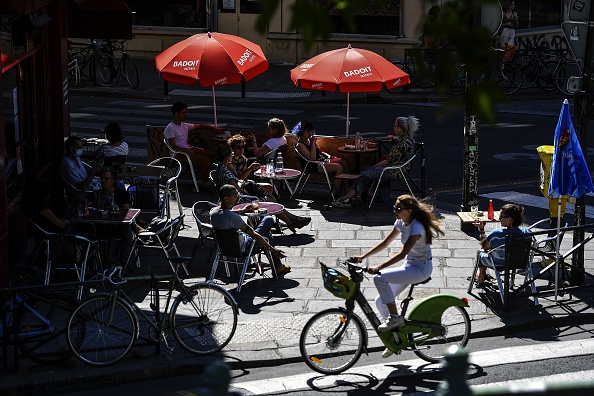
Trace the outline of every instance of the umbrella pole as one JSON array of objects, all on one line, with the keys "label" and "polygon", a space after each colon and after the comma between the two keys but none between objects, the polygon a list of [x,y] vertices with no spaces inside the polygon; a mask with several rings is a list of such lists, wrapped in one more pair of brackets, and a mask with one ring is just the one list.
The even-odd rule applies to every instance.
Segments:
[{"label": "umbrella pole", "polygon": [[349,130],[350,122],[349,118],[350,102],[350,92],[347,92],[347,104],[346,123],[346,136],[348,139],[349,135]]},{"label": "umbrella pole", "polygon": [[216,105],[215,90],[213,85],[212,87],[213,105],[214,111],[214,115],[215,127],[217,127],[218,126],[217,119]]},{"label": "umbrella pole", "polygon": [[561,196],[559,196],[558,201],[557,225],[556,243],[555,256],[555,262],[556,260],[555,267],[555,301],[557,301],[558,291],[558,277],[559,261],[560,241],[561,209]]}]

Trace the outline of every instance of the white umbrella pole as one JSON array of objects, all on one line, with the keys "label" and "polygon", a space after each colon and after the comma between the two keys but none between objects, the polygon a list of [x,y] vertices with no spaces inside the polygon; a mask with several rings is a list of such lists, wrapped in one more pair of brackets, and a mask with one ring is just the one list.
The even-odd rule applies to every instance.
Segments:
[{"label": "white umbrella pole", "polygon": [[347,104],[346,123],[346,136],[348,139],[349,135],[349,130],[350,122],[349,118],[350,102],[350,92],[347,92]]},{"label": "white umbrella pole", "polygon": [[555,301],[557,301],[558,291],[558,279],[559,259],[560,241],[561,209],[561,197],[559,197],[558,200],[557,226],[555,256],[556,263],[555,264]]},{"label": "white umbrella pole", "polygon": [[215,127],[218,126],[217,119],[216,105],[215,90],[213,85],[212,87],[213,105],[214,111],[214,115]]}]

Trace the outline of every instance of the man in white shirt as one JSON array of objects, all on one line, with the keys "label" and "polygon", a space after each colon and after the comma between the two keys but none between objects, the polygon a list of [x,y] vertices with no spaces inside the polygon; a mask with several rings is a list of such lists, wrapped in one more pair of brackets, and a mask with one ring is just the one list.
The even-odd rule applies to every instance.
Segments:
[{"label": "man in white shirt", "polygon": [[208,124],[195,124],[185,122],[187,115],[187,105],[181,102],[175,102],[171,109],[174,120],[167,125],[164,131],[164,137],[168,140],[168,144],[175,150],[189,154],[199,179],[202,181],[207,181],[209,171],[212,170],[212,161],[216,156],[215,152],[208,151],[200,147],[194,147],[188,141],[188,134],[190,130],[200,128],[218,131],[222,129]]}]

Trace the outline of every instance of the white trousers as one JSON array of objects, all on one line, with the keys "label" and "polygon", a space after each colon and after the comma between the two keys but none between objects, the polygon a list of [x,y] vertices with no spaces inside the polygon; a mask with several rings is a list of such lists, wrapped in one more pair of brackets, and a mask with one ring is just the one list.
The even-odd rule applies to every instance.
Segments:
[{"label": "white trousers", "polygon": [[386,304],[394,302],[397,296],[406,289],[408,285],[421,282],[427,279],[432,274],[432,261],[412,261],[407,259],[404,264],[399,267],[393,268],[383,269],[380,274],[375,275],[373,279],[379,294],[376,298],[376,305],[382,317],[386,318],[390,315]]}]

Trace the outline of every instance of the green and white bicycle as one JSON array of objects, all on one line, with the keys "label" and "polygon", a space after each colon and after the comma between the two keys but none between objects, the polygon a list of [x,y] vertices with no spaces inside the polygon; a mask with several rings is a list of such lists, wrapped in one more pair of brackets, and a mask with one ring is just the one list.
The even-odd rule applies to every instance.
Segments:
[{"label": "green and white bicycle", "polygon": [[[439,294],[428,297],[419,302],[406,317],[407,311],[415,284],[410,286],[408,296],[401,302],[401,314],[405,319],[405,326],[392,331],[382,332],[378,330],[380,320],[359,288],[367,269],[348,260],[338,264],[347,269],[350,277],[321,263],[322,275],[325,288],[335,296],[346,300],[345,307],[331,308],[318,313],[307,322],[300,336],[300,352],[305,362],[311,369],[324,374],[338,374],[350,368],[357,362],[363,351],[367,353],[368,335],[363,320],[353,311],[357,303],[386,347],[394,353],[399,353],[403,350],[409,350],[428,362],[439,362],[448,348],[455,345],[466,346],[471,332],[470,318],[466,310],[468,306],[468,299],[445,294]],[[430,278],[418,284],[428,283]]]}]

